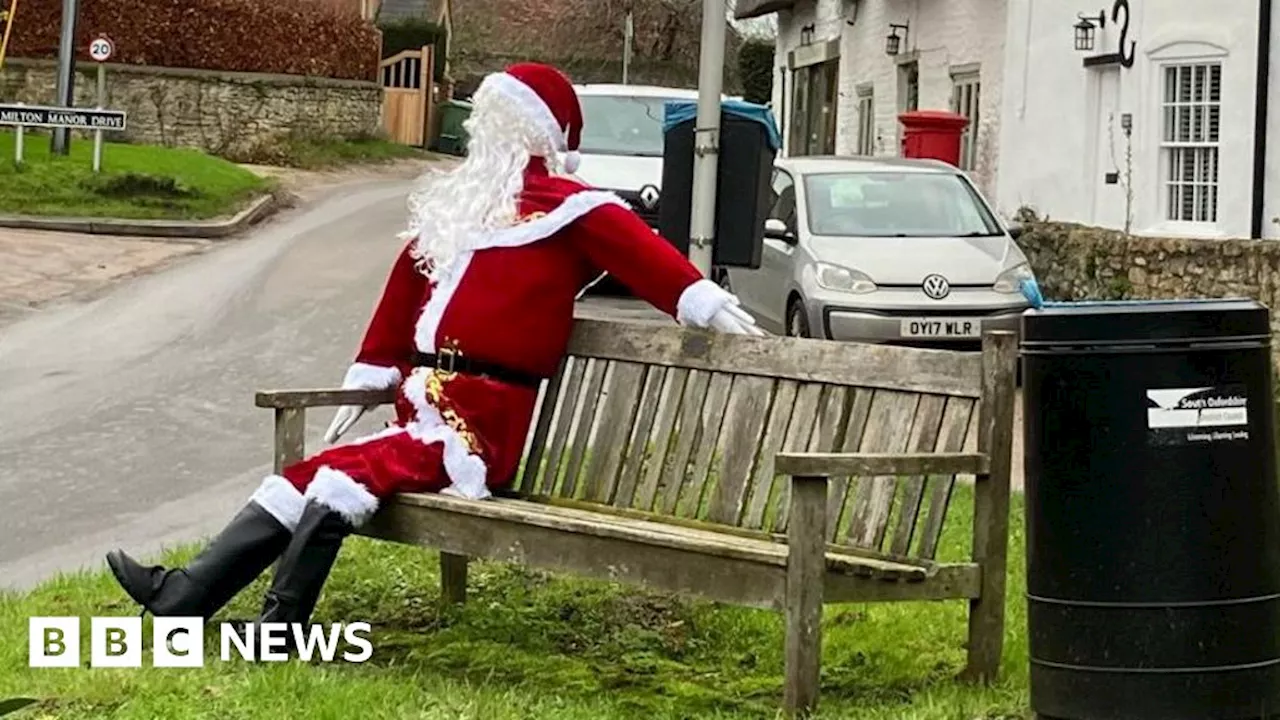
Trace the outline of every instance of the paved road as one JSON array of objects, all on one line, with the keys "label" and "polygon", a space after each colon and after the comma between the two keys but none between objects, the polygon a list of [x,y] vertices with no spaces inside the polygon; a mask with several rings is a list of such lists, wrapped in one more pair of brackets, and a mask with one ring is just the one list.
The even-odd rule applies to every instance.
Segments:
[{"label": "paved road", "polygon": [[[133,279],[90,303],[49,309],[5,327],[0,337],[0,526],[0,587],[26,587],[53,573],[84,566],[101,567],[102,553],[116,545],[144,555],[170,544],[217,532],[270,468],[271,414],[251,407],[254,388],[331,386],[340,380],[399,244],[395,234],[403,224],[403,180],[349,186],[320,203],[275,219],[248,238],[177,262],[161,273]],[[588,302],[583,314],[642,319],[653,315],[629,301]],[[315,448],[330,416],[318,412],[309,423],[308,445]],[[383,414],[368,416],[353,433],[376,428]]]}]

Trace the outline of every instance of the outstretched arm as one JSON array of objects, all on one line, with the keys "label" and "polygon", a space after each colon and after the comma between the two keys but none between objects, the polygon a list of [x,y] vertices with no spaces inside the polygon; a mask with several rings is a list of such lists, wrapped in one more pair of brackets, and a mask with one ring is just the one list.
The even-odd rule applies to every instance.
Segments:
[{"label": "outstretched arm", "polygon": [[738,299],[705,277],[667,241],[657,234],[634,212],[620,205],[608,204],[592,210],[578,220],[571,235],[591,264],[614,277],[639,297],[683,324],[729,332],[759,334],[752,318],[738,307]]}]

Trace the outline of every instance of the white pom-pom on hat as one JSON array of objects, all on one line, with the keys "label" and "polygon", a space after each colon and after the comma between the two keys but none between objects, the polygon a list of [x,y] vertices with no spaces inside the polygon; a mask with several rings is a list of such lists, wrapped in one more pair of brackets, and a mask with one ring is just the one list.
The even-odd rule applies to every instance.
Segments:
[{"label": "white pom-pom on hat", "polygon": [[563,164],[565,171],[572,174],[578,170],[581,158],[580,153],[576,151],[571,151],[564,153]]}]

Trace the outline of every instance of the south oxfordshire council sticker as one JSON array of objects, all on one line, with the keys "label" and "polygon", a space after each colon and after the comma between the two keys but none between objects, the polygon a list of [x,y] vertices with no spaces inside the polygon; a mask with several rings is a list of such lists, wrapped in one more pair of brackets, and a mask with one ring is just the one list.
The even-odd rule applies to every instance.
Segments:
[{"label": "south oxfordshire council sticker", "polygon": [[1224,442],[1240,442],[1249,440],[1248,399],[1244,385],[1227,385],[1214,387],[1151,389],[1146,390],[1148,441],[1149,445],[1168,446]]}]

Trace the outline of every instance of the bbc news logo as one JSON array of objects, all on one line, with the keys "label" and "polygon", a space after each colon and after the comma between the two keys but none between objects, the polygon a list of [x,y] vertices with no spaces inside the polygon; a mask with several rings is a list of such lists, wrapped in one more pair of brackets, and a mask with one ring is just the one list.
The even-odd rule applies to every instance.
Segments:
[{"label": "bbc news logo", "polygon": [[[240,626],[223,622],[219,627],[219,656],[222,662],[230,662],[234,657],[251,662],[283,662],[295,656],[302,661],[334,662],[338,658],[345,662],[362,663],[372,657],[373,647],[367,636],[371,631],[370,623],[356,622],[347,624],[313,625],[274,623]],[[90,667],[141,667],[147,638],[141,617],[91,617],[90,622]],[[206,623],[200,617],[155,617],[151,625],[150,644],[153,667],[204,667]],[[30,617],[29,622],[29,667],[81,667],[81,623],[79,617]]]}]

